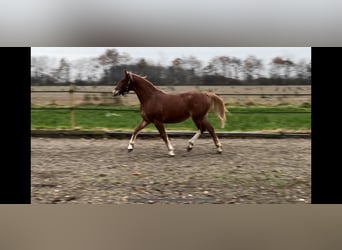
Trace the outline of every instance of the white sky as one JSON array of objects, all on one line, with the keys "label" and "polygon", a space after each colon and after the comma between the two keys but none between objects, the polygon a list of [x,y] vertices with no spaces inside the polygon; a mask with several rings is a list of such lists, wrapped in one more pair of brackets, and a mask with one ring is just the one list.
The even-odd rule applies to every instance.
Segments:
[{"label": "white sky", "polygon": [[41,46],[74,44],[123,44],[129,46],[136,45],[157,44],[186,45],[191,44],[228,46],[282,46],[286,45],[319,46],[340,46],[342,39],[341,25],[342,21],[342,0],[282,0],[278,1],[270,0],[231,0],[227,1],[219,0],[202,1],[192,0],[185,1],[177,0],[167,1],[147,0],[143,1],[131,0],[120,1],[98,0],[61,0],[57,1],[35,0],[0,0],[0,44],[7,46]]},{"label": "white sky", "polygon": [[292,60],[296,62],[301,59],[305,59],[307,61],[311,60],[311,47],[31,47],[31,56],[46,56],[58,58],[65,58],[71,60],[90,57],[96,57],[104,53],[106,49],[110,49],[115,48],[120,54],[124,52],[128,53],[133,59],[144,58],[148,61],[155,64],[159,63],[163,65],[169,65],[172,60],[178,57],[183,57],[194,56],[203,62],[206,63],[215,56],[232,56],[243,59],[250,55],[253,55],[267,63],[274,57],[278,56]]}]

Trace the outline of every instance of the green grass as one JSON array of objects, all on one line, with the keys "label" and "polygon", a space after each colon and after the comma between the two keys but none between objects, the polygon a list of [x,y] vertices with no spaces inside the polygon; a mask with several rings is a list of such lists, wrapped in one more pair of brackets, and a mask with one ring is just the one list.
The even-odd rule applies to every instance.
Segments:
[{"label": "green grass", "polygon": [[[311,130],[311,113],[286,113],[289,112],[310,112],[312,108],[305,106],[236,106],[228,108],[231,114],[227,114],[227,119],[225,129],[220,128],[218,119],[210,112],[209,119],[214,127],[218,131],[244,131],[267,130]],[[123,106],[117,106],[113,107],[107,106],[97,106],[80,106],[77,108],[90,108],[96,110],[74,110],[75,116],[75,127],[79,129],[99,129],[122,130],[132,130],[141,119],[139,111],[139,107]],[[49,111],[50,106],[39,110],[31,110],[31,129],[70,129],[70,110],[57,107]],[[165,124],[166,130],[197,130],[191,119],[191,118],[181,123],[175,124]],[[145,130],[155,130],[154,124],[148,126]]]}]

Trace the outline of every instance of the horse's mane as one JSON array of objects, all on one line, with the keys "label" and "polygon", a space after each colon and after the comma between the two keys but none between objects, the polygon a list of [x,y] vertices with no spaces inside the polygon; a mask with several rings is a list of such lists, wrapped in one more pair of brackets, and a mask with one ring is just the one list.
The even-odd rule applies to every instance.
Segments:
[{"label": "horse's mane", "polygon": [[168,93],[158,88],[151,82],[147,79],[147,76],[142,76],[135,73],[130,72],[126,72],[130,75],[130,77],[134,76],[140,78],[144,80],[151,85],[156,89],[164,93]]},{"label": "horse's mane", "polygon": [[146,80],[147,80],[147,76],[142,76],[135,73],[129,72],[127,72],[128,74],[133,75],[137,77],[142,78]]}]

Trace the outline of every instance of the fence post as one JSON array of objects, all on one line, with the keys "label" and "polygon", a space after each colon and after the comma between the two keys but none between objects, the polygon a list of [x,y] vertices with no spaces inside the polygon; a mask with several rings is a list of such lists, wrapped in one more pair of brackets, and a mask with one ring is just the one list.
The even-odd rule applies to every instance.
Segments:
[{"label": "fence post", "polygon": [[74,129],[75,125],[74,107],[74,85],[72,84],[70,84],[69,94],[70,98],[70,111],[71,109],[70,116],[70,121],[71,129]]}]

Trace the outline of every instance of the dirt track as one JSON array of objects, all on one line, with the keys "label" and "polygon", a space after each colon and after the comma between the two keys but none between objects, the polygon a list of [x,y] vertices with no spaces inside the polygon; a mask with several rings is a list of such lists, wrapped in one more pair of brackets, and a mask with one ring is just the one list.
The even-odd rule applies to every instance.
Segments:
[{"label": "dirt track", "polygon": [[311,203],[311,139],[222,139],[224,153],[218,155],[211,139],[199,139],[191,152],[186,152],[187,139],[171,139],[175,149],[176,156],[172,158],[167,155],[166,147],[160,139],[138,139],[134,151],[127,153],[128,140],[108,139],[69,139],[31,138],[31,170],[32,180],[31,199],[32,203],[60,203],[97,204],[112,203],[116,204],[139,203],[229,203],[261,203],[265,204],[274,203]]}]

